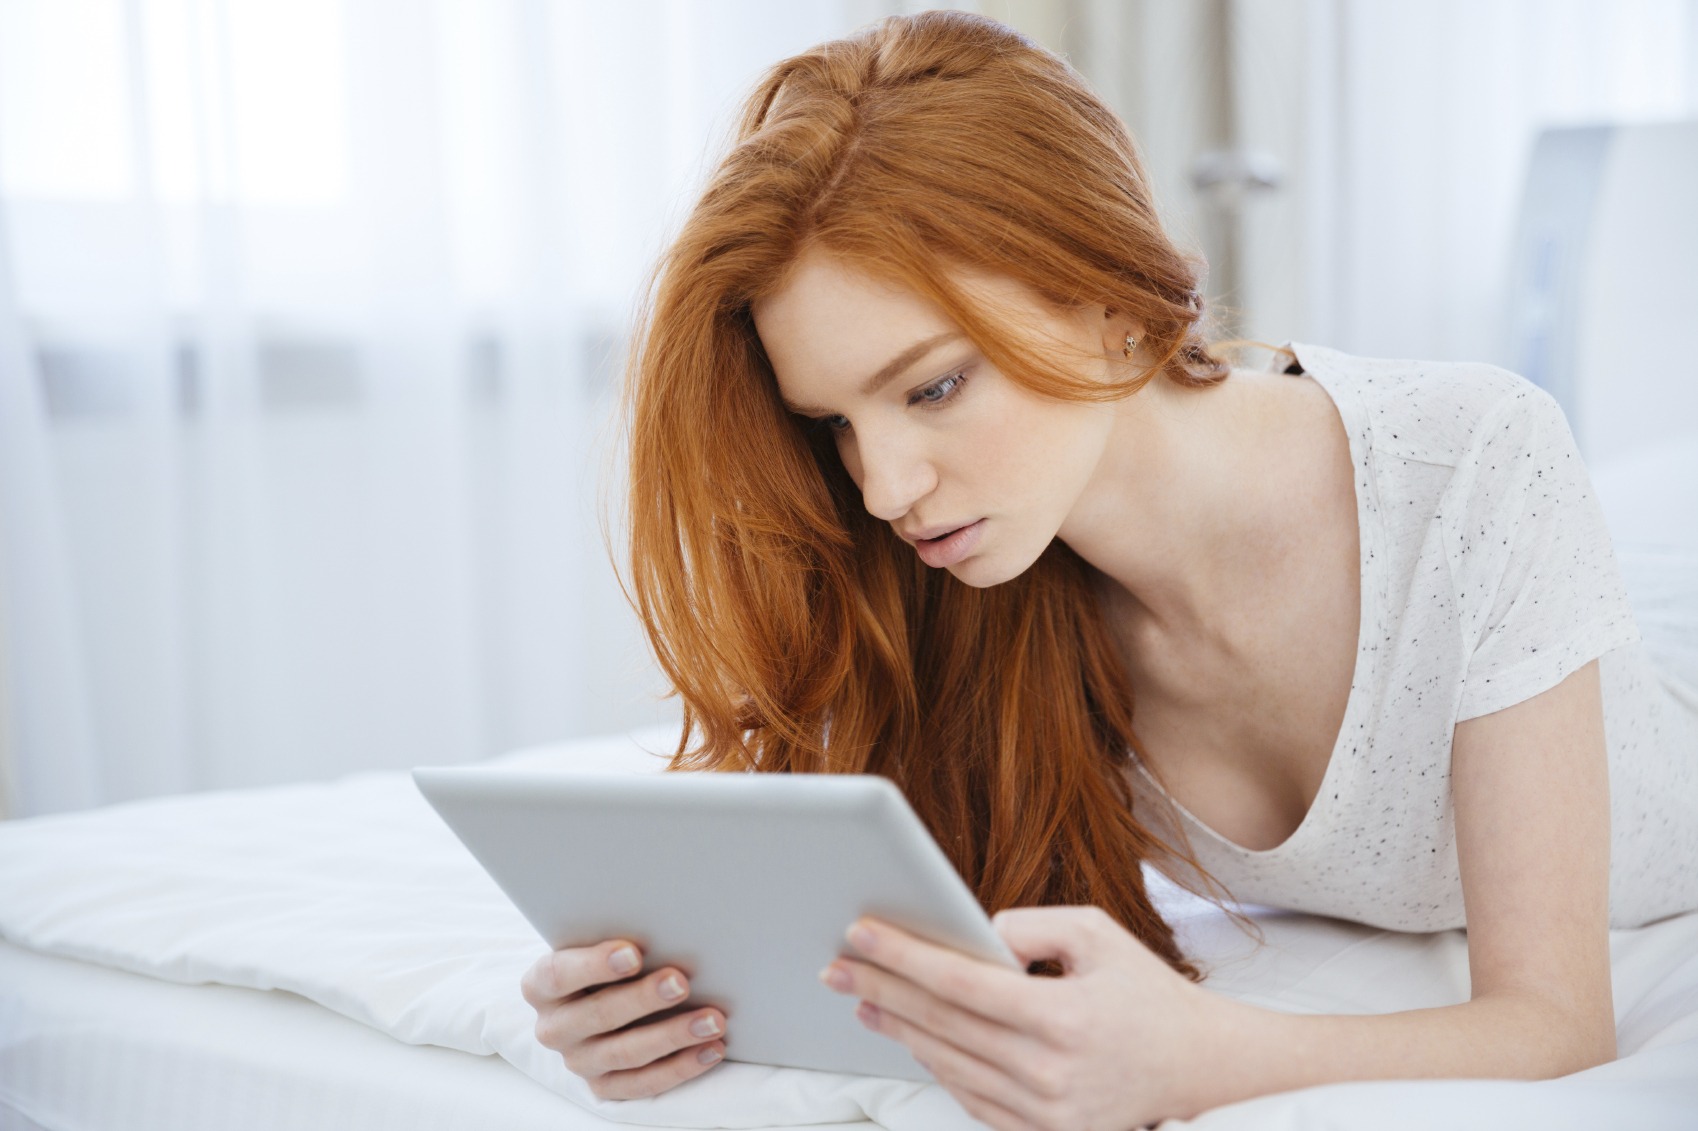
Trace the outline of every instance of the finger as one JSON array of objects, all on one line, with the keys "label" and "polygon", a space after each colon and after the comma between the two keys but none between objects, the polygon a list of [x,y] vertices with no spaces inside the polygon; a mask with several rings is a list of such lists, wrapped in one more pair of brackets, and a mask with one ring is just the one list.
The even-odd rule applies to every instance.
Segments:
[{"label": "finger", "polygon": [[888,1035],[920,1033],[986,1065],[989,1069],[1015,1081],[1027,1091],[1046,1095],[1046,1082],[1035,1066],[1045,1063],[1049,1053],[1044,1032],[1025,1033],[996,1024],[933,998],[928,1003],[926,991],[886,972],[864,966],[856,972],[856,992],[864,999],[856,1014],[865,1026]]},{"label": "finger", "polygon": [[627,940],[610,940],[592,947],[566,948],[552,951],[539,958],[521,979],[521,992],[527,1002],[537,1008],[563,999],[592,986],[618,981],[629,977],[642,967],[641,949]]},{"label": "finger", "polygon": [[1052,959],[1059,961],[1067,974],[1087,972],[1100,964],[1106,945],[1116,933],[1126,934],[1123,928],[1105,912],[1095,907],[1032,907],[1003,910],[993,917],[993,926],[1023,963]]},{"label": "finger", "polygon": [[1024,1119],[1034,1118],[1035,1097],[1028,1082],[1013,1077],[1007,1072],[899,1017],[867,1002],[857,1008],[857,1017],[866,1028],[901,1042],[939,1083],[954,1093],[963,1090],[974,1094]]},{"label": "finger", "polygon": [[724,1058],[723,1042],[715,1041],[709,1044],[681,1050],[644,1068],[609,1073],[589,1081],[593,1093],[601,1099],[628,1099],[648,1097],[667,1090],[704,1073]]},{"label": "finger", "polygon": [[937,997],[923,987],[895,973],[853,959],[839,958],[828,969],[835,968],[847,974],[848,992],[949,1042],[998,1063],[1018,1057],[1025,1049],[1025,1043],[1018,1043],[1017,1031],[979,1014]]},{"label": "finger", "polygon": [[848,937],[853,948],[872,962],[927,990],[935,998],[1017,1029],[1034,1029],[1042,1022],[1041,1003],[1032,996],[1033,981],[1022,972],[1009,969],[931,942],[880,920],[863,917],[850,927]]},{"label": "finger", "polygon": [[682,972],[672,967],[664,967],[638,980],[606,987],[569,1001],[560,1002],[539,1011],[537,1038],[548,1047],[564,1050],[572,1045],[619,1029],[651,1014],[678,1006],[688,998],[689,984]]},{"label": "finger", "polygon": [[1044,1131],[1041,1126],[996,1103],[991,1099],[962,1088],[946,1087],[950,1094],[973,1118],[997,1131]]},{"label": "finger", "polygon": [[576,1056],[569,1059],[568,1066],[576,1073],[587,1078],[644,1067],[672,1054],[680,1049],[704,1044],[723,1036],[725,1029],[724,1015],[717,1010],[707,1009],[633,1027],[589,1040],[582,1045]]}]

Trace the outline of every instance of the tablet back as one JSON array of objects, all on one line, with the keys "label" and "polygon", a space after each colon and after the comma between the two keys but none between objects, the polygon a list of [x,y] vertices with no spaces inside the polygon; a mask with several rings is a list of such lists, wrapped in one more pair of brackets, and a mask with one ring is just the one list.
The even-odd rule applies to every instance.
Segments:
[{"label": "tablet back", "polygon": [[1020,969],[974,897],[892,782],[873,775],[678,773],[626,777],[480,767],[415,769],[414,778],[424,795],[551,947],[589,945],[614,937],[630,938],[644,947],[646,971],[674,963],[691,977],[691,1007],[713,1004],[727,1013],[727,1059],[925,1080],[930,1078],[900,1044],[864,1029],[853,1017],[854,1001],[821,986],[817,972],[845,948],[844,931],[859,914],[870,914],[995,963]]}]

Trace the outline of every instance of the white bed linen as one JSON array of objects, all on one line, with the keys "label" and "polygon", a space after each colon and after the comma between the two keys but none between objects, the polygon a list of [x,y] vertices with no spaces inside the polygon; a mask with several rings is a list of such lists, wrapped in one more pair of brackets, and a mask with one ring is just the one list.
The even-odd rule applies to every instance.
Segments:
[{"label": "white bed linen", "polygon": [[[0,1131],[231,1131],[369,1131],[386,1126],[415,1131],[602,1131],[617,1126],[538,1085],[495,1056],[476,1056],[436,1046],[405,1044],[293,994],[216,985],[185,985],[0,944]],[[864,1122],[832,1125],[838,1131],[874,1128]]]},{"label": "white bed linen", "polygon": [[[531,1037],[532,1014],[517,995],[517,977],[541,949],[533,934],[399,774],[377,774],[328,783],[157,800],[0,826],[0,934],[29,948],[169,980],[291,990],[387,1036],[347,1060],[373,1089],[406,1109],[406,1086],[390,1087],[384,1064],[397,1056],[442,1059],[436,1050],[405,1049],[398,1041],[503,1057],[539,1083],[612,1120],[668,1127],[753,1127],[870,1121],[901,1131],[942,1131],[971,1124],[941,1089],[902,1082],[729,1063],[655,1100],[618,1104],[598,1102]],[[1329,1086],[1249,1101],[1164,1126],[1227,1129],[1302,1126],[1401,1128],[1501,1126],[1691,1128],[1698,1108],[1698,913],[1611,935],[1622,1060],[1557,1082],[1387,1082]],[[1177,897],[1168,906],[1188,950],[1202,959],[1214,989],[1263,1006],[1297,1012],[1383,1012],[1466,1000],[1468,983],[1464,934],[1405,935],[1291,913],[1259,912],[1269,944],[1258,950],[1217,913]],[[509,762],[648,772],[658,763],[629,739],[585,741],[514,756]],[[47,1079],[89,1082],[90,1053],[69,1036],[59,1042],[60,1058],[36,1072],[0,1071],[20,1111]],[[200,1004],[184,1015],[183,1033],[236,1052],[238,1036],[217,1021],[199,1022]],[[515,1073],[490,1073],[476,1088],[495,1111],[530,1084]],[[17,990],[6,989],[1,1016],[9,1034],[19,1015]],[[327,1019],[297,1009],[287,1023],[323,1027]],[[356,1085],[333,1074],[317,1085],[334,1095]]]},{"label": "white bed linen", "polygon": [[[888,1127],[931,1129],[967,1124],[958,1106],[939,1088],[906,1082],[729,1062],[655,1099],[620,1103],[599,1100],[533,1037],[534,1014],[518,995],[519,977],[544,949],[540,940],[422,799],[405,774],[379,772],[332,782],[157,799],[0,825],[0,936],[32,949],[182,983],[211,983],[296,993],[403,1042],[499,1056],[554,1092],[616,1120],[662,1127],[738,1127],[853,1122],[872,1116]],[[662,762],[630,738],[615,735],[507,757],[514,765],[566,765],[594,772],[656,772]]]}]

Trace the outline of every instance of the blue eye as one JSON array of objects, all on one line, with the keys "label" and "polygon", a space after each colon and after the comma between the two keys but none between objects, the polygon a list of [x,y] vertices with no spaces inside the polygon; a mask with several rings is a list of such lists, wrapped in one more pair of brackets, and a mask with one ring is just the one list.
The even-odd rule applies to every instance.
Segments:
[{"label": "blue eye", "polygon": [[955,395],[966,382],[964,371],[958,371],[916,392],[910,403],[920,402],[929,405],[937,405],[945,402]]},{"label": "blue eye", "polygon": [[[915,392],[909,399],[908,404],[930,408],[944,404],[956,396],[967,380],[965,369],[951,374]],[[849,430],[850,422],[841,413],[814,419],[812,425],[838,435]]]}]

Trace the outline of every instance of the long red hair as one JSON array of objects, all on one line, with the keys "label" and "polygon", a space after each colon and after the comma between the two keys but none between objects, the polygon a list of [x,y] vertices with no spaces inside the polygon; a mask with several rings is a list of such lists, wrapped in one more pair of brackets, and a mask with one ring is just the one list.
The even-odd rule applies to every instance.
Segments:
[{"label": "long red hair", "polygon": [[[1230,371],[1202,340],[1201,260],[1180,252],[1160,228],[1148,181],[1126,128],[1063,60],[998,22],[958,11],[933,11],[883,20],[773,65],[748,97],[729,148],[648,280],[627,365],[630,593],[658,661],[683,703],[684,729],[671,768],[881,774],[895,781],[988,910],[1039,904],[1097,904],[1186,976],[1199,977],[1147,895],[1141,863],[1171,853],[1212,885],[1186,845],[1160,841],[1137,816],[1125,775],[1137,751],[1133,692],[1097,601],[1094,570],[1058,539],[1019,578],[982,590],[925,567],[885,523],[868,515],[829,438],[786,412],[749,311],[755,301],[780,289],[803,250],[812,248],[935,303],[1007,378],[1050,397],[1127,397],[1153,379],[1212,385]],[[1141,349],[1158,361],[1125,385],[1106,389],[1065,370],[1006,323],[966,299],[951,274],[959,266],[1014,277],[1057,308],[1097,301],[1144,324]]]}]

